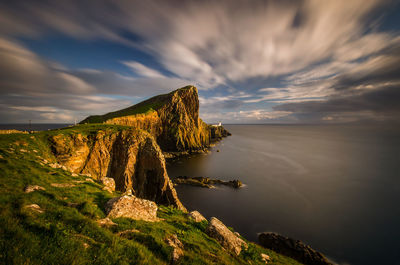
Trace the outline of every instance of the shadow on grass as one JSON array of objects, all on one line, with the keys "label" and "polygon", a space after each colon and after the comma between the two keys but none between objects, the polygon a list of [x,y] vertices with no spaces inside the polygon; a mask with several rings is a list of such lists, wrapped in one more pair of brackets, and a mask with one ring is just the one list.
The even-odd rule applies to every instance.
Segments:
[{"label": "shadow on grass", "polygon": [[159,258],[165,261],[169,261],[170,259],[170,255],[171,251],[169,249],[170,247],[163,246],[161,243],[156,241],[155,238],[149,235],[139,233],[132,235],[131,239],[145,246]]},{"label": "shadow on grass", "polygon": [[111,195],[107,195],[103,192],[97,192],[93,194],[95,197],[93,201],[98,207],[100,209],[105,213],[106,213],[105,208],[105,204],[108,203],[106,202],[112,198],[112,196]]}]

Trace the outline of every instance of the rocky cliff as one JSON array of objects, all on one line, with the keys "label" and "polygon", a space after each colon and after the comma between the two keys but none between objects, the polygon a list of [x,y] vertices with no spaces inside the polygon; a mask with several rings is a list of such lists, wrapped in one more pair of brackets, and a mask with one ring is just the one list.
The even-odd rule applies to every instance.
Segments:
[{"label": "rocky cliff", "polygon": [[199,102],[197,88],[193,86],[187,86],[167,94],[156,96],[131,107],[103,115],[91,116],[82,121],[81,124],[93,123],[99,129],[84,133],[61,134],[50,137],[51,149],[58,162],[73,172],[87,174],[96,179],[113,178],[117,190],[122,191],[133,190],[137,197],[150,200],[167,205],[174,205],[180,209],[184,209],[178,198],[166,171],[164,157],[162,152],[185,152],[204,149],[209,146],[210,141],[219,139],[230,134],[221,126],[209,126],[199,118]]},{"label": "rocky cliff", "polygon": [[199,117],[199,102],[197,88],[193,86],[187,86],[167,94],[156,96],[145,101],[125,109],[109,113],[99,116],[91,116],[82,121],[81,124],[90,123],[102,123],[132,126],[138,129],[146,130],[154,136],[163,151],[170,152],[177,152],[201,150],[209,146],[210,141],[226,136],[229,134],[223,127],[216,127],[210,126],[203,122]]},{"label": "rocky cliff", "polygon": [[133,190],[137,197],[150,200],[165,205],[173,205],[180,209],[185,209],[179,200],[173,185],[168,176],[165,165],[165,159],[160,149],[152,135],[144,131],[128,128],[117,130],[111,129],[99,130],[87,134],[81,133],[59,134],[49,138],[51,149],[58,162],[74,173],[81,173],[89,175],[93,178],[100,180],[106,177],[115,179],[116,189],[120,191],[124,191]]}]

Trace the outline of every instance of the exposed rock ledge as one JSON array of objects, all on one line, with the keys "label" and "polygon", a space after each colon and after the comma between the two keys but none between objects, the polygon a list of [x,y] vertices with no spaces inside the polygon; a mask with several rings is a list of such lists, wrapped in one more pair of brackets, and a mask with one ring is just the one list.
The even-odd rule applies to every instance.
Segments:
[{"label": "exposed rock ledge", "polygon": [[330,262],[321,253],[313,249],[309,246],[298,240],[296,240],[274,233],[261,233],[258,238],[260,245],[266,248],[276,251],[276,252],[292,258],[304,264],[309,265],[334,265]]}]

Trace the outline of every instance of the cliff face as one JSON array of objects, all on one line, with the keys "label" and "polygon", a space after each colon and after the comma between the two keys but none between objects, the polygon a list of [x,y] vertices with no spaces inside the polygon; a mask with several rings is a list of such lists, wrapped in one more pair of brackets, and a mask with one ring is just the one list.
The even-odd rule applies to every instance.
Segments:
[{"label": "cliff face", "polygon": [[162,122],[162,133],[157,136],[158,142],[164,151],[174,151],[197,150],[202,149],[208,146],[210,141],[210,131],[207,124],[204,123],[199,117],[199,103],[197,90],[194,86],[189,86],[173,92],[169,94],[164,105],[157,110]]},{"label": "cliff face", "polygon": [[150,200],[167,205],[173,205],[180,209],[185,209],[179,200],[173,185],[168,176],[165,165],[165,160],[161,150],[152,136],[147,132],[132,129],[118,131],[106,130],[99,130],[94,134],[84,135],[79,133],[68,135],[62,134],[50,137],[51,148],[53,153],[59,162],[73,172],[78,173],[89,174],[96,179],[101,179],[104,177],[110,177],[114,179],[116,184],[116,189],[122,191],[133,189],[137,197]]},{"label": "cliff face", "polygon": [[144,114],[139,114],[127,116],[117,117],[107,120],[103,123],[107,124],[120,125],[129,126],[147,131],[156,137],[162,133],[162,123],[160,117],[156,111],[151,111]]},{"label": "cliff face", "polygon": [[209,146],[211,140],[228,135],[228,133],[222,133],[223,128],[214,129],[202,121],[199,117],[199,102],[197,88],[193,86],[188,86],[174,91],[168,94],[157,96],[128,108],[100,116],[90,116],[80,123],[102,123],[132,126],[138,129],[146,130],[154,136],[163,151],[172,152],[190,151],[203,149]]}]

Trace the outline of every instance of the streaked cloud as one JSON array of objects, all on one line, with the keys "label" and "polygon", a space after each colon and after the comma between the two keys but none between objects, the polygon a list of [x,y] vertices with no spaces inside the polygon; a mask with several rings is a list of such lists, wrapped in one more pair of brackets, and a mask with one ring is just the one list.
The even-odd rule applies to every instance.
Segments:
[{"label": "streaked cloud", "polygon": [[[397,108],[386,108],[383,100],[400,99],[394,90],[399,84],[399,57],[400,37],[397,31],[382,31],[379,26],[383,19],[379,10],[392,7],[393,1],[367,0],[241,1],[152,1],[75,1],[40,1],[30,2],[16,1],[0,3],[0,81],[2,98],[0,112],[1,117],[17,117],[17,113],[35,112],[42,120],[85,115],[123,107],[155,94],[163,93],[188,84],[197,85],[200,90],[202,113],[206,120],[220,120],[225,119],[237,122],[284,120],[290,122],[312,121],[317,122],[349,121],[387,116],[395,119]],[[116,58],[116,62],[130,71],[124,72],[113,69],[69,68],[59,62],[40,56],[25,45],[27,39],[46,39],[56,34],[71,37],[83,42],[106,41],[126,46],[152,57],[158,67],[148,65],[142,60]],[[55,115],[66,112],[66,116]],[[16,114],[7,116],[7,112]]]},{"label": "streaked cloud", "polygon": [[122,63],[132,69],[133,72],[143,77],[156,78],[165,78],[165,76],[158,71],[144,65],[138,62],[130,61],[124,61]]}]

